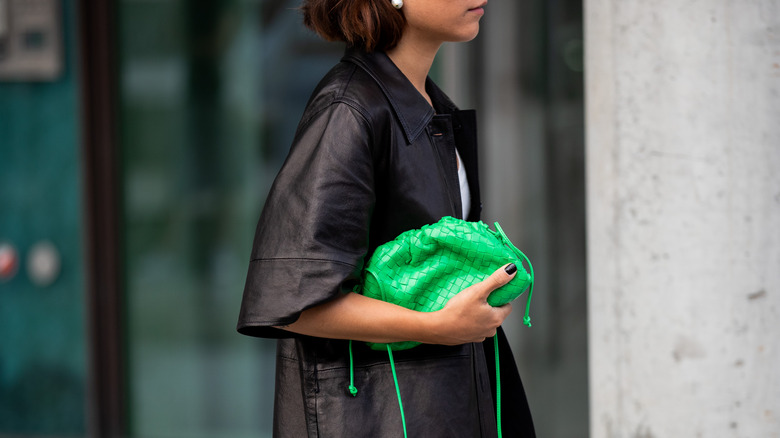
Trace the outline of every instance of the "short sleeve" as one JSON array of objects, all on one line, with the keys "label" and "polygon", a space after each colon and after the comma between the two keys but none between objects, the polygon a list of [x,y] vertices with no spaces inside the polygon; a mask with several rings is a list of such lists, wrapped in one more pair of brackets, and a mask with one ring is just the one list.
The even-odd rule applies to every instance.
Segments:
[{"label": "short sleeve", "polygon": [[273,184],[258,222],[237,327],[241,334],[264,337],[283,337],[291,334],[272,327],[294,323],[302,311],[328,301],[350,290],[359,279],[368,245],[368,233],[371,215],[375,202],[370,126],[359,111],[346,103],[333,103],[307,119],[305,114],[287,158]]}]

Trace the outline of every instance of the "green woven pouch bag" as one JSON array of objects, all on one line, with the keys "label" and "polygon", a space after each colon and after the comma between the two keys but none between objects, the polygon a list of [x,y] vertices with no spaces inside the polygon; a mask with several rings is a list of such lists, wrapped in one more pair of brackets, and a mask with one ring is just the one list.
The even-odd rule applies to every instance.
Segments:
[{"label": "green woven pouch bag", "polygon": [[[362,291],[363,295],[419,311],[432,312],[442,309],[453,296],[467,287],[483,280],[503,265],[514,263],[518,268],[517,274],[509,283],[491,293],[487,300],[491,306],[501,306],[514,300],[533,284],[533,270],[526,256],[512,244],[496,221],[494,232],[484,222],[470,222],[451,217],[445,217],[436,223],[402,233],[397,238],[378,247],[364,269]],[[415,347],[419,342],[397,342],[389,345],[394,351]],[[529,307],[531,295],[529,291],[524,322],[530,327]],[[368,343],[373,350],[385,350],[385,343]],[[523,267],[523,260],[528,266],[530,273]]]},{"label": "green woven pouch bag", "polygon": [[[513,301],[529,288],[524,319],[524,324],[531,326],[529,314],[534,278],[532,265],[526,256],[512,244],[496,221],[494,232],[484,222],[470,222],[451,217],[445,217],[436,223],[402,233],[397,238],[378,247],[363,270],[363,282],[355,291],[369,297],[396,304],[417,311],[432,312],[442,309],[451,298],[462,290],[489,277],[495,270],[509,263],[514,263],[518,269],[514,278],[508,283],[490,294],[486,302],[493,306],[500,306]],[[367,343],[371,349],[387,350],[394,379],[403,424],[404,436],[407,436],[404,412],[392,352],[412,348],[421,343],[408,341],[391,343]],[[497,339],[495,345],[497,398],[497,422],[499,437],[501,436],[501,391]],[[354,384],[354,372],[351,341],[350,342],[350,393],[355,397],[358,391]],[[528,271],[523,265],[523,260],[528,265]]]}]

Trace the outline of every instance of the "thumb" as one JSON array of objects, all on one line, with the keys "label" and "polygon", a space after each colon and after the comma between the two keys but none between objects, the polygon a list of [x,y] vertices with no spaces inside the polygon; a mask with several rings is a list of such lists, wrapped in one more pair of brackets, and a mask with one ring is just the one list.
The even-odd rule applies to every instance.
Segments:
[{"label": "thumb", "polygon": [[481,282],[481,288],[480,288],[482,297],[486,300],[490,293],[508,283],[515,275],[517,271],[517,267],[513,262],[498,269],[487,278]]}]

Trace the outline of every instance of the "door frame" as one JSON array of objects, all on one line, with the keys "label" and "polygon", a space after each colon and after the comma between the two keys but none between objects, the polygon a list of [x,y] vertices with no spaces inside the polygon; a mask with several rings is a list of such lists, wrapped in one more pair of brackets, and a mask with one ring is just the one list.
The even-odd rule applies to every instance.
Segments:
[{"label": "door frame", "polygon": [[126,387],[122,344],[123,334],[121,251],[120,238],[121,222],[120,205],[121,199],[118,131],[117,126],[117,90],[116,25],[115,2],[103,0],[77,0],[78,37],[80,86],[83,181],[82,181],[85,204],[85,255],[89,363],[87,419],[89,437],[121,437],[127,435]]}]

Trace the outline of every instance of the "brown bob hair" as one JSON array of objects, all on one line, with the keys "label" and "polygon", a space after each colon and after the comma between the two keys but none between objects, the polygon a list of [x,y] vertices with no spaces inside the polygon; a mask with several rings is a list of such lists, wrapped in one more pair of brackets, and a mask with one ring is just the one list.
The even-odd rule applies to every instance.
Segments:
[{"label": "brown bob hair", "polygon": [[349,45],[368,51],[386,51],[396,46],[402,35],[406,22],[403,12],[393,7],[390,0],[304,0],[302,8],[304,24],[323,38],[329,41],[344,41]]}]

